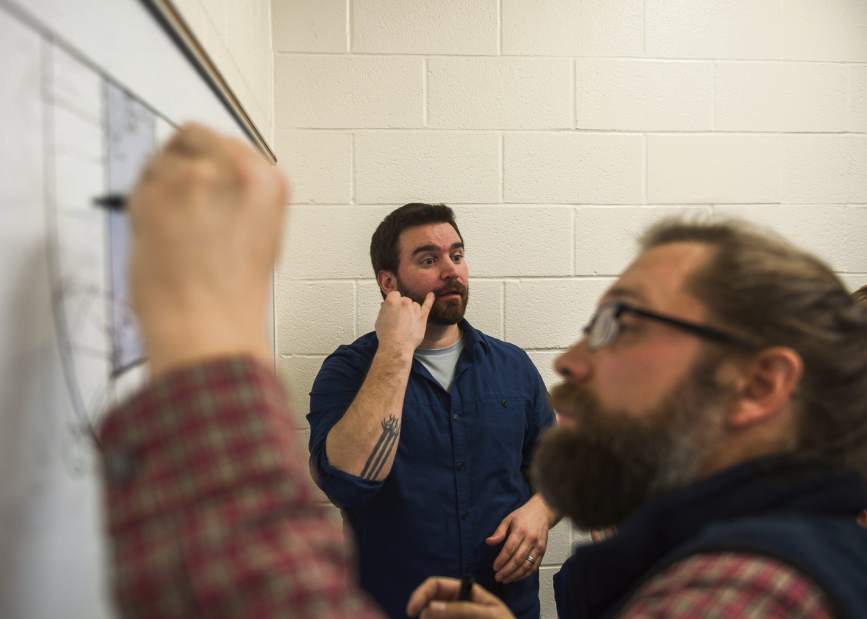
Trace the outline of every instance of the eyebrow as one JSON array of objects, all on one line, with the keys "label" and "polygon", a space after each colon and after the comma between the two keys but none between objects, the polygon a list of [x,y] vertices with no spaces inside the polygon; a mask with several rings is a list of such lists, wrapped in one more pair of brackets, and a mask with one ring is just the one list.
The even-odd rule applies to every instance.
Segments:
[{"label": "eyebrow", "polygon": [[[438,245],[431,244],[420,246],[413,250],[411,256],[414,256],[420,253],[431,252],[437,252],[441,249]],[[457,242],[452,244],[448,251],[452,251],[456,249],[464,249],[464,242]]]},{"label": "eyebrow", "polygon": [[623,298],[637,302],[642,303],[647,301],[640,291],[631,288],[620,286],[614,286],[606,291],[603,296],[603,298],[614,297]]}]

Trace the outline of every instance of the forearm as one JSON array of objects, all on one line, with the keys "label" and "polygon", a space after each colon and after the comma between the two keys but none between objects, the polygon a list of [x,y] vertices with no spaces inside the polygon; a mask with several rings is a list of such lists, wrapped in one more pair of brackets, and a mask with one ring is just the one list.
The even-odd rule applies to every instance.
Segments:
[{"label": "forearm", "polygon": [[326,439],[326,454],[331,465],[350,474],[371,480],[381,480],[387,477],[392,467],[398,443],[404,400],[412,363],[412,353],[380,347],[375,354],[367,375],[357,395],[339,422],[330,430]]},{"label": "forearm", "polygon": [[198,363],[226,357],[251,357],[266,365],[273,361],[265,336],[263,321],[257,317],[265,315],[264,308],[251,307],[249,319],[239,321],[235,318],[223,318],[214,313],[203,316],[198,315],[188,316],[180,311],[172,313],[167,311],[167,320],[151,320],[143,334],[150,377],[152,381],[173,370]]}]

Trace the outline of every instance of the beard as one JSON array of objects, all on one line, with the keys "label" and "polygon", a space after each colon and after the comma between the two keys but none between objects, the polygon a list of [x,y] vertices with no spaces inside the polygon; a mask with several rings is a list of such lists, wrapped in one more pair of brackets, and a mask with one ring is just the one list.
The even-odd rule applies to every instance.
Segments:
[{"label": "beard", "polygon": [[581,529],[599,529],[618,525],[654,496],[682,487],[700,478],[703,459],[724,433],[720,408],[731,391],[716,384],[715,375],[721,359],[717,355],[700,358],[690,371],[657,406],[637,417],[622,411],[605,409],[587,389],[567,383],[559,385],[552,390],[551,399],[556,409],[559,402],[575,413],[575,427],[560,426],[550,429],[541,438],[533,463],[532,472],[534,483],[552,508],[571,519]]},{"label": "beard", "polygon": [[[450,280],[440,288],[433,291],[437,298],[435,300],[428,317],[428,323],[445,326],[456,324],[463,319],[467,307],[469,292],[468,287],[455,280]],[[421,305],[424,301],[427,291],[421,292],[411,289],[398,279],[397,288],[402,295],[410,298]],[[460,295],[460,299],[440,299],[440,297],[450,293],[456,293]]]}]

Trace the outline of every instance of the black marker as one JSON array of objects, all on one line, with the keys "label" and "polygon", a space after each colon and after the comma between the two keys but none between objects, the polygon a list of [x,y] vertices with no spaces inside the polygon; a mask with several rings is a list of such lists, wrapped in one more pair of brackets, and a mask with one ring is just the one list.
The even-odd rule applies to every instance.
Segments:
[{"label": "black marker", "polygon": [[123,211],[126,207],[126,196],[122,194],[115,193],[111,194],[107,194],[93,199],[93,205],[108,209],[114,211]]},{"label": "black marker", "polygon": [[474,582],[474,578],[470,575],[465,575],[461,577],[459,593],[457,599],[460,601],[471,601],[471,596],[472,589]]}]

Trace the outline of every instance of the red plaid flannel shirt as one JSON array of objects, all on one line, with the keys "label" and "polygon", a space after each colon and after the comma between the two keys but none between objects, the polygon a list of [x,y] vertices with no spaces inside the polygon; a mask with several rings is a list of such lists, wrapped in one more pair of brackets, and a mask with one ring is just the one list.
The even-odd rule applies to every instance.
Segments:
[{"label": "red plaid flannel shirt", "polygon": [[382,617],[379,611],[357,588],[350,554],[340,529],[326,520],[325,507],[317,502],[287,404],[285,391],[273,373],[250,359],[222,359],[171,372],[110,413],[100,435],[107,486],[108,528],[112,543],[113,589],[123,617],[355,617]]},{"label": "red plaid flannel shirt", "polygon": [[[231,617],[236,618],[309,617],[382,617],[376,607],[356,588],[350,554],[339,529],[325,519],[324,507],[316,501],[306,464],[301,455],[284,390],[272,372],[249,359],[235,357],[189,367],[165,375],[109,415],[100,434],[107,486],[108,526],[112,544],[113,586],[121,614],[126,617]],[[793,617],[823,619],[829,617],[819,590],[785,565],[765,558],[733,554],[710,554],[687,558],[656,577],[638,591],[620,617],[657,617],[693,619],[708,617]]]},{"label": "red plaid flannel shirt", "polygon": [[763,618],[831,619],[831,615],[823,595],[816,586],[786,565],[768,558],[735,553],[713,553],[690,557],[675,564],[642,586],[619,617],[623,619],[656,618],[679,619],[703,619],[709,617],[721,619]]}]

